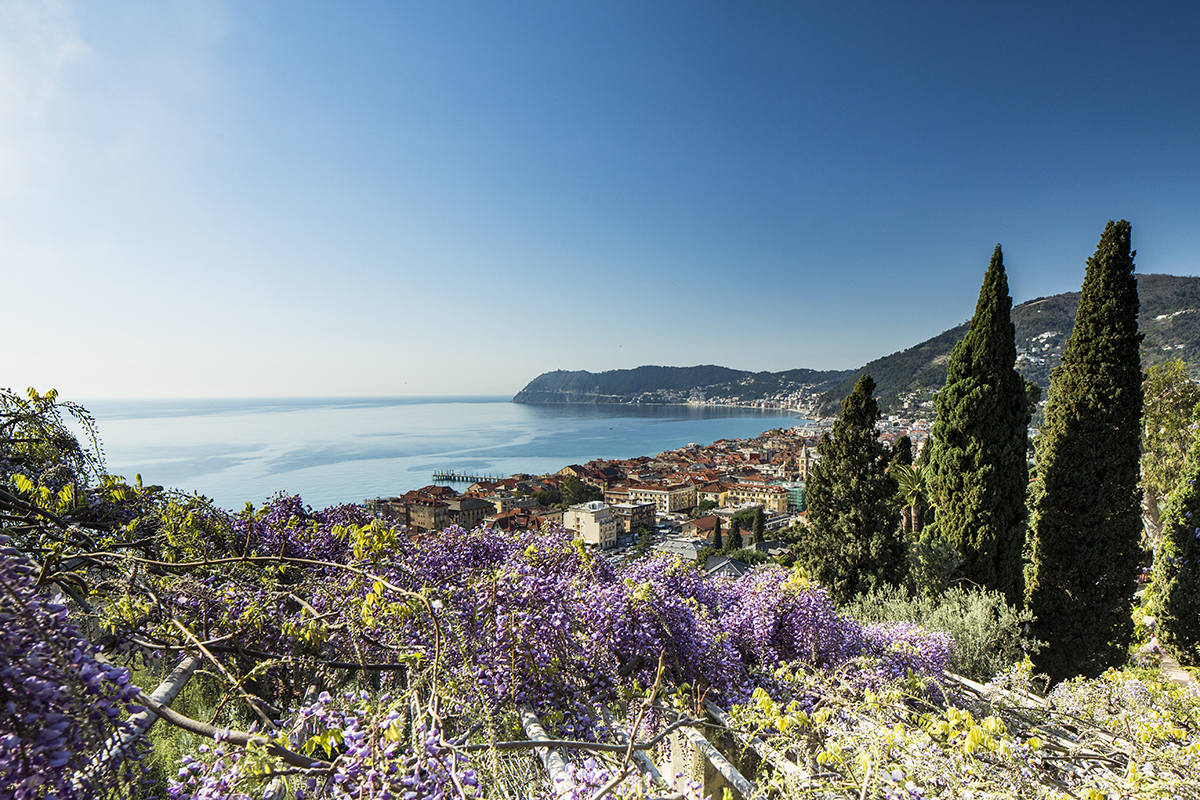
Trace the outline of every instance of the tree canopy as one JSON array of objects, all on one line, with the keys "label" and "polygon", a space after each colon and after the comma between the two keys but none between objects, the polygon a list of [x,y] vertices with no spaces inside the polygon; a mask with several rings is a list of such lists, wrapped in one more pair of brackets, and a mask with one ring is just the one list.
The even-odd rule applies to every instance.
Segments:
[{"label": "tree canopy", "polygon": [[1200,488],[1196,485],[1200,477],[1200,439],[1193,442],[1185,462],[1181,467],[1175,489],[1169,496],[1162,515],[1162,541],[1155,555],[1150,591],[1158,641],[1183,664],[1192,665],[1200,664]]},{"label": "tree canopy", "polygon": [[929,492],[942,537],[961,554],[960,575],[976,585],[1002,592],[1010,604],[1022,601],[1022,551],[1025,539],[1027,475],[1027,431],[1030,418],[1025,380],[1015,371],[1016,355],[1011,306],[1001,249],[997,244],[986,273],[969,330],[951,352],[945,386],[935,399],[938,413],[933,429],[928,474]]},{"label": "tree canopy", "polygon": [[1142,484],[1145,494],[1144,509],[1147,527],[1152,533],[1158,530],[1159,506],[1178,484],[1188,452],[1195,437],[1193,426],[1200,400],[1200,387],[1190,380],[1186,363],[1179,358],[1146,368],[1143,384],[1143,411],[1141,468]]},{"label": "tree canopy", "polygon": [[1031,496],[1031,557],[1026,580],[1027,604],[1036,617],[1034,635],[1050,644],[1034,658],[1036,666],[1057,682],[1079,675],[1096,675],[1125,660],[1132,631],[1130,609],[1140,557],[1141,518],[1138,488],[1142,393],[1137,314],[1139,306],[1128,222],[1109,222],[1093,257],[1089,259],[1075,324],[1060,366],[1054,371],[1045,412],[1046,422],[1037,444],[1037,477]]},{"label": "tree canopy", "polygon": [[882,584],[900,584],[904,578],[906,543],[899,529],[898,511],[894,500],[898,483],[887,474],[888,453],[877,437],[878,408],[873,397],[874,381],[864,374],[842,404],[841,413],[830,432],[823,436],[817,449],[822,458],[813,466],[806,488],[810,549],[806,556],[820,583],[828,588],[836,602],[844,603],[860,593]]}]

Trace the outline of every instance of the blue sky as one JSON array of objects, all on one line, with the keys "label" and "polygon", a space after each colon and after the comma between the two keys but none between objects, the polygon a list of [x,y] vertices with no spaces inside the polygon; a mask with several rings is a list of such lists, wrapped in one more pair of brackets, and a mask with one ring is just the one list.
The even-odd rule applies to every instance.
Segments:
[{"label": "blue sky", "polygon": [[923,340],[969,318],[994,244],[1002,243],[1015,302],[1075,289],[1107,219],[1131,220],[1139,271],[1200,275],[1200,7],[1185,3],[777,3],[613,2],[194,3],[0,3],[0,384],[57,389],[68,398],[335,395],[508,394],[543,371],[711,363],[746,369],[849,368]]}]

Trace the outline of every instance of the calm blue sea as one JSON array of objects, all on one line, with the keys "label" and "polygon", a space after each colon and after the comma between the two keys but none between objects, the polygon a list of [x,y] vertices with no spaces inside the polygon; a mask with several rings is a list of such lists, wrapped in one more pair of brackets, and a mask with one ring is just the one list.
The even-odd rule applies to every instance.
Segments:
[{"label": "calm blue sea", "polygon": [[692,442],[707,444],[722,438],[751,438],[769,429],[800,424],[794,413],[730,408],[675,406],[534,406],[513,404],[505,397],[386,398],[90,401],[83,403],[96,417],[109,472],[131,479],[139,472],[145,481],[205,494],[226,508],[240,509],[248,501],[257,505],[278,490],[300,495],[313,507],[396,494],[431,483],[431,472],[441,470],[505,476],[520,472],[539,474],[596,458],[623,458],[654,454]]}]

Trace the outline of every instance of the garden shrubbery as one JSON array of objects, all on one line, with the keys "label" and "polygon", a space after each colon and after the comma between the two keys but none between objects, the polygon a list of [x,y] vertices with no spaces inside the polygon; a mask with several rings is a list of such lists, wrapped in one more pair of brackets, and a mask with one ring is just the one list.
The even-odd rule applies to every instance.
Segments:
[{"label": "garden shrubbery", "polygon": [[950,669],[969,678],[985,681],[1023,659],[1026,654],[1038,650],[1041,644],[1030,639],[1027,632],[1031,613],[1008,606],[999,592],[952,586],[940,597],[912,596],[902,589],[887,586],[859,597],[843,610],[850,616],[864,623],[908,621],[928,630],[948,632],[955,643]]}]

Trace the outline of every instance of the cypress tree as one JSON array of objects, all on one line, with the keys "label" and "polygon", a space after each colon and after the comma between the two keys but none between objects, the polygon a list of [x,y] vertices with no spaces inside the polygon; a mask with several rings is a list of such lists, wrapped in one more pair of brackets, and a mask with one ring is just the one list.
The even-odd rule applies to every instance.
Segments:
[{"label": "cypress tree", "polygon": [[758,507],[755,512],[753,527],[753,542],[756,544],[762,544],[764,541],[765,525],[765,513],[762,507]]},{"label": "cypress tree", "polygon": [[735,518],[731,520],[728,536],[727,535],[728,542],[727,551],[731,552],[742,548],[744,543],[741,533],[741,528],[740,521]]},{"label": "cypress tree", "polygon": [[879,439],[875,425],[880,415],[873,394],[875,382],[865,373],[843,402],[840,415],[831,432],[824,435],[818,447],[821,458],[812,469],[806,488],[811,549],[807,557],[820,583],[827,588],[835,602],[841,604],[881,584],[901,585],[904,575],[907,546],[898,524],[898,510],[894,501],[898,483],[886,473],[888,454]]},{"label": "cypress tree", "polygon": [[1011,306],[1001,248],[997,244],[986,272],[968,334],[954,346],[947,368],[946,387],[936,395],[937,414],[929,459],[928,486],[941,534],[964,558],[957,575],[983,587],[1001,591],[1011,605],[1023,602],[1022,557],[1026,528],[1028,409],[1025,381],[1015,370],[1016,354]]},{"label": "cypress tree", "polygon": [[1132,634],[1131,604],[1140,555],[1139,448],[1142,395],[1137,315],[1139,307],[1129,224],[1123,220],[1106,226],[1094,256],[1088,262],[1075,323],[1060,366],[1053,370],[1044,427],[1036,445],[1037,477],[1030,496],[1030,562],[1026,574],[1026,603],[1035,616],[1034,635],[1050,644],[1035,656],[1035,667],[1056,682],[1079,675],[1092,677],[1124,661]]},{"label": "cypress tree", "polygon": [[913,462],[912,441],[908,435],[903,435],[894,441],[889,458],[889,464],[894,465],[901,464],[907,466],[911,466]]},{"label": "cypress tree", "polygon": [[1150,594],[1158,641],[1182,663],[1192,665],[1200,663],[1200,489],[1196,485],[1200,477],[1200,438],[1190,448],[1178,485],[1169,496],[1161,517],[1163,537],[1155,557]]},{"label": "cypress tree", "polygon": [[716,550],[721,550],[722,548],[721,520],[719,516],[715,521],[713,539],[713,548]]}]

